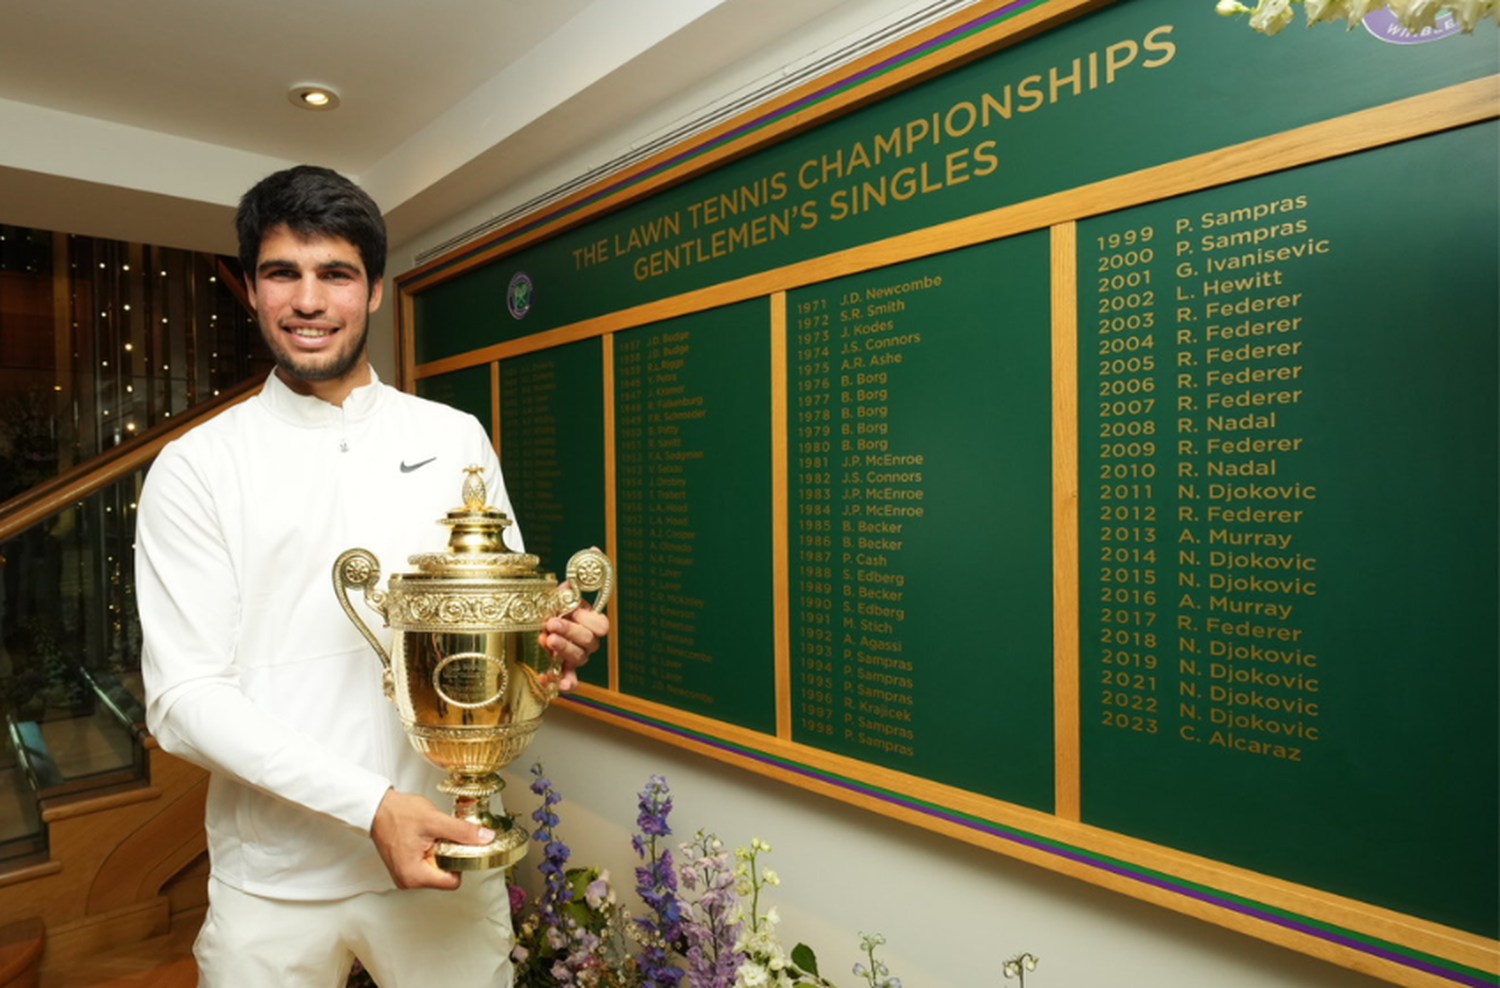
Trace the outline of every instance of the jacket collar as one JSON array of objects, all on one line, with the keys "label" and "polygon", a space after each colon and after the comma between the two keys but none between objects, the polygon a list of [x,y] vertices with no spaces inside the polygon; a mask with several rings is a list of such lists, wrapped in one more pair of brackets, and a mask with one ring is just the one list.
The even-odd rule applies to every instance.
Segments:
[{"label": "jacket collar", "polygon": [[273,370],[261,392],[261,398],[273,415],[292,424],[308,427],[313,427],[357,421],[373,415],[382,401],[385,389],[372,366],[370,383],[355,389],[348,395],[342,405],[333,405],[317,397],[299,394],[286,385]]}]

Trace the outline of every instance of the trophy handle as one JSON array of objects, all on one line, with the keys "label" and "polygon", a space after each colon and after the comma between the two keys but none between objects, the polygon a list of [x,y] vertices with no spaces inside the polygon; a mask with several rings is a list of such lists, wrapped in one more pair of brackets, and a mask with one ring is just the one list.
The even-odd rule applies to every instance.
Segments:
[{"label": "trophy handle", "polygon": [[339,556],[333,567],[334,590],[345,613],[373,648],[382,663],[387,696],[392,696],[393,687],[390,658],[386,650],[354,608],[348,597],[349,587],[362,587],[367,605],[388,619],[385,594],[376,588],[380,574],[379,562],[373,553],[361,548],[355,548],[346,551]]},{"label": "trophy handle", "polygon": [[614,582],[614,567],[608,556],[596,547],[576,552],[570,559],[565,570],[569,591],[563,595],[561,614],[569,613],[577,607],[582,600],[582,591],[598,592],[592,605],[595,610],[604,611],[611,596]]}]

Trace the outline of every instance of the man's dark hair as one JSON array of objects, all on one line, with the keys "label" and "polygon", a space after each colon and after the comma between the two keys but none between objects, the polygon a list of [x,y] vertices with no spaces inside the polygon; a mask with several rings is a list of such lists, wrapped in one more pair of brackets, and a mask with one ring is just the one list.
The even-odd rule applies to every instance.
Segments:
[{"label": "man's dark hair", "polygon": [[300,165],[273,174],[261,180],[241,198],[235,220],[239,243],[239,258],[247,281],[254,282],[261,244],[267,233],[283,224],[300,236],[331,236],[347,240],[358,249],[371,285],[383,277],[387,246],[385,225],[379,209],[370,196],[347,178],[329,169],[308,165]]}]

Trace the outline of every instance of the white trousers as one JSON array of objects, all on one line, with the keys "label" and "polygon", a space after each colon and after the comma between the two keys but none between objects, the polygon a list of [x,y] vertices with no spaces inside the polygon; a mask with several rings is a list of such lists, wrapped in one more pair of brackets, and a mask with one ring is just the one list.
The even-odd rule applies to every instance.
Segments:
[{"label": "white trousers", "polygon": [[193,950],[199,967],[199,988],[343,988],[356,956],[382,988],[426,988],[449,983],[470,988],[512,988],[512,968],[509,958],[512,937],[507,890],[502,870],[466,873],[459,891],[398,890],[329,901],[274,900],[245,893],[210,878],[209,909]]}]

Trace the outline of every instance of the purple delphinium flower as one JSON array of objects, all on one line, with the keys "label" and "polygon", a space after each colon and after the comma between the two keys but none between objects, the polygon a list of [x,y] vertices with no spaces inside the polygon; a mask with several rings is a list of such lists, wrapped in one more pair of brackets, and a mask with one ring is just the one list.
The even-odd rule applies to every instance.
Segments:
[{"label": "purple delphinium flower", "polygon": [[683,901],[681,930],[687,947],[685,954],[688,964],[686,981],[689,988],[731,988],[738,970],[747,956],[734,948],[743,931],[743,912],[736,888],[737,881],[731,855],[713,835],[698,831],[693,841],[681,846],[684,862],[680,875],[682,887],[699,892],[696,901]]},{"label": "purple delphinium flower", "polygon": [[548,778],[543,776],[541,765],[536,763],[531,770],[535,778],[530,787],[532,792],[542,798],[542,804],[531,815],[538,826],[532,838],[544,846],[544,857],[538,868],[544,878],[545,886],[538,900],[538,909],[550,934],[564,923],[560,908],[572,899],[573,893],[567,882],[566,871],[571,849],[555,837],[555,829],[560,821],[553,807],[563,800]]},{"label": "purple delphinium flower", "polygon": [[653,915],[633,920],[644,935],[644,945],[637,956],[644,988],[675,988],[684,974],[669,958],[667,946],[679,943],[681,936],[681,912],[676,893],[677,879],[670,850],[664,847],[658,849],[658,838],[671,835],[667,819],[673,805],[665,778],[654,774],[639,795],[638,833],[632,836],[632,846],[645,863],[636,868],[637,892]]}]

